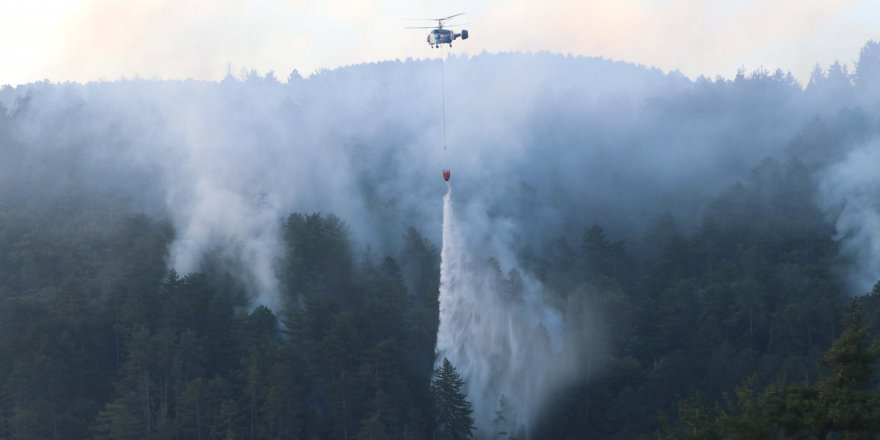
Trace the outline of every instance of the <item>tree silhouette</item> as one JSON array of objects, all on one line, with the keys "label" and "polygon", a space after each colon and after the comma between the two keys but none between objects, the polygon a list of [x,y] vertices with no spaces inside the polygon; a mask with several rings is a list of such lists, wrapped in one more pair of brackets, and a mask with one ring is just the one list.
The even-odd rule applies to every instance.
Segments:
[{"label": "tree silhouette", "polygon": [[436,414],[436,426],[434,438],[440,440],[452,440],[469,439],[473,437],[474,423],[471,403],[467,400],[466,395],[461,389],[464,383],[457,372],[448,359],[444,358],[442,366],[435,371],[431,389],[434,397]]}]

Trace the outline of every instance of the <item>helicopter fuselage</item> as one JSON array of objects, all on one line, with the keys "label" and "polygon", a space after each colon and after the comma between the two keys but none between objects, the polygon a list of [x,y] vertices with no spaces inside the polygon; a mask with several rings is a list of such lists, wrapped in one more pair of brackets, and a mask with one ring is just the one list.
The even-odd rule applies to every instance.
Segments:
[{"label": "helicopter fuselage", "polygon": [[433,29],[428,35],[426,39],[427,43],[433,47],[435,47],[441,44],[447,44],[451,45],[454,40],[458,38],[467,39],[468,37],[468,31],[463,29],[461,33],[455,33],[451,30],[439,28],[440,29]]}]

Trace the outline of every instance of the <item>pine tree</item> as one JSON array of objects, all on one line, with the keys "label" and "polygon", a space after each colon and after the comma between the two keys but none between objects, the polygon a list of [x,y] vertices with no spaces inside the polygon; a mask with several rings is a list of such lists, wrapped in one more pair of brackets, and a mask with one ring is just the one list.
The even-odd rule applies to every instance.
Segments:
[{"label": "pine tree", "polygon": [[361,428],[355,438],[357,440],[385,440],[390,438],[387,433],[385,425],[383,424],[379,413],[377,412],[364,419],[361,423]]},{"label": "pine tree", "polygon": [[751,380],[736,390],[737,403],[728,402],[727,410],[722,410],[713,421],[705,408],[692,400],[680,404],[680,417],[684,430],[663,434],[660,438],[778,438],[814,438],[822,440],[829,438],[870,438],[880,427],[877,391],[871,388],[872,366],[878,356],[875,346],[867,342],[868,329],[863,322],[862,310],[858,300],[853,300],[851,311],[846,320],[846,328],[818,362],[831,373],[812,384],[786,386],[782,383],[772,384],[761,395],[754,392]]},{"label": "pine tree", "polygon": [[440,440],[456,440],[473,438],[474,422],[471,403],[467,401],[466,395],[461,389],[464,383],[457,372],[448,359],[444,358],[442,366],[435,372],[431,388],[434,397],[436,409],[436,426],[434,438]]},{"label": "pine tree", "polygon": [[816,438],[825,439],[834,434],[843,432],[851,436],[856,433],[868,431],[877,425],[872,395],[865,388],[871,373],[871,365],[875,358],[874,352],[865,341],[867,330],[862,321],[862,312],[857,300],[853,300],[851,312],[846,321],[847,325],[844,331],[819,361],[820,365],[828,369],[831,374],[819,380],[815,385],[790,387],[785,394],[783,418],[781,423],[786,433],[801,434],[806,431]]},{"label": "pine tree", "polygon": [[840,337],[833,343],[831,347],[820,360],[821,365],[832,370],[833,374],[829,379],[835,384],[842,387],[861,388],[868,382],[871,376],[872,366],[877,357],[877,353],[869,344],[867,340],[868,330],[863,321],[863,312],[858,300],[853,299],[851,303],[851,311],[846,320],[846,327]]}]

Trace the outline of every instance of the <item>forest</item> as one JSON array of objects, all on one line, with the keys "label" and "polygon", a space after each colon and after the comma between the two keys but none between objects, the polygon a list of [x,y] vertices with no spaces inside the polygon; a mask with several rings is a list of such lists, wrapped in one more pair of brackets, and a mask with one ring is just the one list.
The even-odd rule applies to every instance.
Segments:
[{"label": "forest", "polygon": [[[454,399],[474,379],[436,353],[440,308],[440,152],[422,153],[426,131],[437,132],[429,112],[403,100],[432,69],[428,60],[352,66],[303,78],[295,71],[286,82],[251,72],[216,83],[133,80],[84,84],[41,83],[0,89],[0,259],[0,438],[19,439],[478,439],[873,438],[880,429],[876,336],[880,333],[880,291],[876,232],[880,119],[880,43],[867,44],[853,72],[839,64],[817,71],[805,86],[783,72],[742,73],[734,79],[696,79],[606,60],[539,54],[484,55],[450,61],[449,69],[474,73],[469,87],[452,72],[450,82],[478,94],[451,105],[453,112],[493,104],[504,108],[450,124],[485,144],[460,149],[452,164],[464,235],[486,274],[516,299],[526,278],[537,280],[544,302],[562,311],[578,353],[575,374],[554,388],[538,412],[515,432],[498,428],[520,402],[499,398],[495,420],[468,420],[469,402]],[[503,76],[512,63],[532,70],[534,85]],[[513,86],[512,97],[497,93]],[[524,104],[504,106],[513,97]]]}]

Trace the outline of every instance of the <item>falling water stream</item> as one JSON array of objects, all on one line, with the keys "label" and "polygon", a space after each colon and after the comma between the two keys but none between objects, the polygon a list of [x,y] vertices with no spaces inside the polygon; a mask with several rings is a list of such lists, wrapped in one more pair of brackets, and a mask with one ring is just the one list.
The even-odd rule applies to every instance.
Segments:
[{"label": "falling water stream", "polygon": [[469,253],[454,212],[452,193],[450,186],[444,198],[440,285],[440,321],[436,351],[438,364],[445,358],[449,359],[466,382],[466,391],[473,406],[478,438],[508,438],[497,433],[504,431],[521,439],[549,395],[567,374],[561,358],[562,334],[562,318],[559,312],[543,303],[541,283],[531,277],[518,274],[502,276],[495,266]]}]

